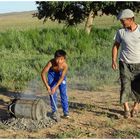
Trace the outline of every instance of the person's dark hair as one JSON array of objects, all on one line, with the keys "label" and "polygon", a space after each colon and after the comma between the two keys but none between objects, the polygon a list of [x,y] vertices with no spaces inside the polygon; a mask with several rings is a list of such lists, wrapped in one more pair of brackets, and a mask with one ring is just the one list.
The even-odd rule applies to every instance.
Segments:
[{"label": "person's dark hair", "polygon": [[58,57],[64,56],[62,57],[66,58],[66,52],[64,50],[60,49],[61,50],[57,50],[54,55],[55,58]]},{"label": "person's dark hair", "polygon": [[135,19],[136,18],[132,17],[133,21],[135,21]]}]

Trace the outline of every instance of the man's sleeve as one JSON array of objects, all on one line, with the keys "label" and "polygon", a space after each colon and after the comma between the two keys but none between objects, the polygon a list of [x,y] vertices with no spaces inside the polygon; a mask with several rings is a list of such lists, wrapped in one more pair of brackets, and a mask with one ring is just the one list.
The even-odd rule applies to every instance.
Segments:
[{"label": "man's sleeve", "polygon": [[121,38],[119,30],[118,30],[115,36],[114,35],[114,40],[119,43],[121,43]]}]

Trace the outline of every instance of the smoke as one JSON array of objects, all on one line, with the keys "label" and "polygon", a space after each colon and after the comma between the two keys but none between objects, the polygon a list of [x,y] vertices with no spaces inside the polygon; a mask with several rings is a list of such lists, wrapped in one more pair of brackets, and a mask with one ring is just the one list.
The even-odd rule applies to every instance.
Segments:
[{"label": "smoke", "polygon": [[50,117],[51,108],[50,103],[50,98],[49,94],[46,94],[46,89],[43,87],[45,87],[43,83],[39,77],[36,77],[36,78],[27,83],[27,86],[25,90],[19,94],[19,97],[18,97],[14,100],[12,102],[9,106],[8,108],[11,113],[18,118],[30,118],[39,120],[40,119],[47,119],[47,117]]},{"label": "smoke", "polygon": [[21,95],[23,96],[23,97],[28,95],[28,99],[30,97],[34,97],[33,98],[38,95],[42,93],[41,90],[42,92],[41,83],[41,82],[38,77],[28,82],[26,88]]},{"label": "smoke", "polygon": [[41,77],[38,76],[36,77],[32,80],[28,82],[26,87],[19,96],[18,98],[22,99],[33,100],[37,98],[40,98],[44,100],[46,104],[50,105],[50,98],[46,88],[45,87],[43,82],[42,81]]}]

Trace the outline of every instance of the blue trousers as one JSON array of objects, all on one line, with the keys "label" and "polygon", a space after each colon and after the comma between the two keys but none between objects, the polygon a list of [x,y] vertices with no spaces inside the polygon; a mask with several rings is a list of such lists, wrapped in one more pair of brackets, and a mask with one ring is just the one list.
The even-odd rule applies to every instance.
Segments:
[{"label": "blue trousers", "polygon": [[[69,110],[68,103],[67,88],[66,77],[66,75],[64,79],[62,82],[59,86],[60,95],[62,108],[63,109],[63,113],[66,114],[68,113],[68,108]],[[60,78],[62,73],[61,71],[59,72],[54,72],[54,71],[50,69],[48,73],[48,83],[51,88],[52,89],[57,83]],[[56,108],[52,100],[52,98],[50,98],[51,108],[52,108],[52,112],[56,112]],[[57,93],[54,93],[53,95],[54,101],[57,107]]]}]

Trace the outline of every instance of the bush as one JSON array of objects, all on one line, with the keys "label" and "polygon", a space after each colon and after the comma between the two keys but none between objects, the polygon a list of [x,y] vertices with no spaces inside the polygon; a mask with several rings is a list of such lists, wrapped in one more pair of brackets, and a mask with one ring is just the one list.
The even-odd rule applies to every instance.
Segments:
[{"label": "bush", "polygon": [[0,81],[1,87],[6,87],[12,89],[23,89],[26,85],[26,83],[33,79],[38,75],[40,75],[41,71],[48,61],[48,60],[52,58],[54,53],[57,49],[64,49],[67,53],[67,60],[69,65],[68,78],[69,88],[78,88],[88,90],[95,90],[104,85],[113,83],[115,77],[117,77],[117,73],[114,73],[111,68],[111,50],[113,42],[113,37],[116,31],[114,27],[109,29],[98,29],[94,28],[89,36],[81,29],[77,30],[73,28],[61,29],[57,28],[51,29],[34,29],[22,31],[11,30],[1,33],[0,34],[0,44],[1,50],[0,54],[1,58],[0,65],[1,65],[0,70]]}]

